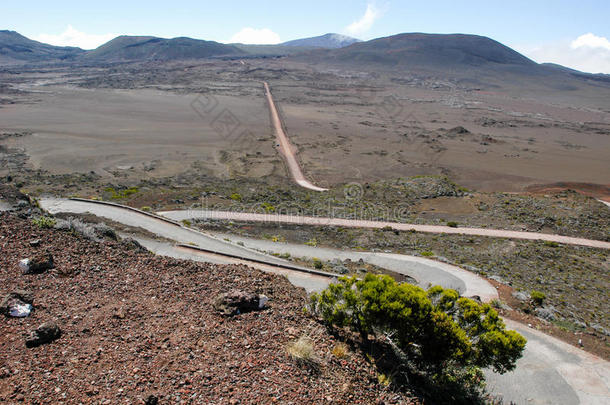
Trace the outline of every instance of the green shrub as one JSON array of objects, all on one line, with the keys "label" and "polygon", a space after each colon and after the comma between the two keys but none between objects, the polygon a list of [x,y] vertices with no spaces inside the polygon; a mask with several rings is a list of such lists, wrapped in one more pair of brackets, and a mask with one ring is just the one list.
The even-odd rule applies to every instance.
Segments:
[{"label": "green shrub", "polygon": [[320,316],[326,323],[339,327],[348,327],[359,333],[366,342],[370,334],[387,336],[399,350],[422,371],[438,374],[451,367],[460,369],[492,367],[496,372],[503,373],[514,369],[516,360],[521,357],[526,342],[524,338],[514,331],[506,330],[505,325],[492,306],[459,296],[457,291],[436,286],[426,291],[419,287],[405,283],[399,284],[389,276],[367,274],[363,280],[343,277],[320,293],[312,295],[310,307],[314,313]]},{"label": "green shrub", "polygon": [[113,199],[124,199],[132,195],[137,193],[139,191],[138,187],[133,187],[121,190],[118,190],[118,191],[111,187],[107,187],[104,191],[111,194],[110,198]]},{"label": "green shrub", "polygon": [[323,267],[323,263],[320,259],[316,258],[313,258],[312,261],[313,267],[316,269],[322,269]]},{"label": "green shrub", "polygon": [[458,227],[458,223],[454,221],[449,221],[448,223],[447,221],[447,226],[454,228],[457,228]]},{"label": "green shrub", "polygon": [[184,226],[190,227],[192,224],[192,222],[191,221],[187,219],[184,219],[181,221]]},{"label": "green shrub", "polygon": [[304,244],[308,246],[316,247],[318,243],[316,239],[317,238],[313,238],[309,240]]},{"label": "green shrub", "polygon": [[40,228],[52,228],[56,225],[57,221],[54,218],[45,216],[41,216],[36,218],[32,219],[32,223]]},{"label": "green shrub", "polygon": [[275,212],[275,207],[271,204],[267,202],[265,202],[261,204],[261,206],[265,211],[267,213],[271,213]]},{"label": "green shrub", "polygon": [[421,250],[420,255],[426,257],[430,257],[434,256],[434,253],[430,251],[422,251]]},{"label": "green shrub", "polygon": [[532,300],[534,304],[538,306],[542,306],[546,297],[544,293],[539,291],[533,290],[530,295]]},{"label": "green shrub", "polygon": [[234,201],[242,201],[242,196],[238,193],[233,193],[230,195],[230,199]]}]

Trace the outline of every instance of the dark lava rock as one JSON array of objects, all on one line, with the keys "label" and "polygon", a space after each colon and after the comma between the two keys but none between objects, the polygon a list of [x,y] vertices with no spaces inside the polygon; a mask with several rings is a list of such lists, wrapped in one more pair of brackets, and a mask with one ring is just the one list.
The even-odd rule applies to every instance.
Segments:
[{"label": "dark lava rock", "polygon": [[260,295],[239,290],[232,290],[229,292],[221,294],[215,299],[213,306],[216,310],[227,316],[231,316],[246,312],[262,309],[267,299],[267,297]]},{"label": "dark lava rock", "polygon": [[37,254],[31,258],[29,258],[24,274],[39,274],[44,272],[54,267],[53,257],[49,252]]},{"label": "dark lava rock", "polygon": [[31,348],[39,346],[43,344],[49,343],[57,339],[61,336],[61,330],[55,322],[46,322],[39,326],[36,330],[32,331],[26,340],[26,347]]},{"label": "dark lava rock", "polygon": [[158,398],[154,395],[149,395],[145,401],[145,405],[157,405],[158,403]]}]

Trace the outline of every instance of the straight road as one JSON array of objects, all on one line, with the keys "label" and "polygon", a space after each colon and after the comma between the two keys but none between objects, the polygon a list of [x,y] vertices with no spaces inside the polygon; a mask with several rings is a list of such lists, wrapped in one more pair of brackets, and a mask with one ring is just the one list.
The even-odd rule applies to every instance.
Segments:
[{"label": "straight road", "polygon": [[271,115],[271,119],[276,135],[279,144],[281,149],[280,152],[284,157],[291,175],[296,183],[305,188],[315,191],[327,191],[327,189],[316,186],[307,180],[303,174],[295,155],[295,149],[289,140],[283,129],[280,118],[267,82],[263,82],[265,90],[265,94],[267,99]]}]

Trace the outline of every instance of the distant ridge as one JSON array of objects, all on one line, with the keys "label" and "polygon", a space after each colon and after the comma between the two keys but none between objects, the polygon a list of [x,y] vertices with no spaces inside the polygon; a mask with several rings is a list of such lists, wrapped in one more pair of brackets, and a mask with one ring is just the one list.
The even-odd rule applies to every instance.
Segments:
[{"label": "distant ridge", "polygon": [[361,40],[347,36],[334,33],[329,33],[324,35],[313,37],[294,40],[285,42],[279,45],[297,47],[323,48],[332,49],[342,48],[361,41]]},{"label": "distant ridge", "polygon": [[53,60],[71,60],[81,55],[86,52],[80,48],[72,47],[60,47],[47,44],[32,40],[14,31],[4,30],[0,30],[0,63],[38,62]]},{"label": "distant ridge", "polygon": [[200,40],[184,37],[169,39],[147,36],[120,36],[83,55],[83,59],[88,61],[109,62],[139,61],[156,60],[164,61],[194,59],[199,59],[225,55],[240,55],[245,52],[234,46],[211,41]]}]

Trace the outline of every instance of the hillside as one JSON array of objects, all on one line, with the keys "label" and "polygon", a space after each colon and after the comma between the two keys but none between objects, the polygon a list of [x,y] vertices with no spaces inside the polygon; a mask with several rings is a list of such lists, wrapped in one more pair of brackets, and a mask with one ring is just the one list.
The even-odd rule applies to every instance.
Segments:
[{"label": "hillside", "polygon": [[85,51],[79,48],[71,47],[59,47],[31,40],[20,34],[14,31],[0,30],[0,63],[5,63],[36,62],[54,60],[71,60],[84,53]]},{"label": "hillside", "polygon": [[322,50],[309,53],[305,58],[312,58],[316,61],[347,63],[359,65],[374,65],[392,68],[407,67],[413,68],[452,69],[463,67],[471,68],[492,65],[509,65],[525,67],[536,67],[536,63],[515,51],[498,42],[488,38],[474,35],[454,34],[447,35],[439,34],[406,33],[354,44],[348,47],[331,50]]},{"label": "hillside", "polygon": [[[389,390],[377,380],[377,371],[361,352],[349,350],[341,360],[331,353],[338,340],[302,310],[308,300],[305,292],[292,286],[286,278],[261,272],[241,265],[213,265],[159,257],[138,249],[136,245],[115,240],[109,231],[105,240],[97,242],[69,230],[44,229],[14,215],[0,212],[0,239],[4,241],[0,258],[0,278],[3,296],[13,290],[33,301],[32,315],[22,318],[7,318],[0,323],[0,350],[3,354],[0,366],[0,402],[91,403],[187,403],[198,404],[221,403],[243,404],[266,403],[339,403],[344,404],[411,403],[404,394]],[[227,317],[213,306],[216,296],[234,289],[267,295],[270,300],[265,309]],[[310,335],[321,367],[313,369],[292,359],[285,348],[303,335]],[[26,346],[24,337],[39,324],[54,322],[62,332],[55,340],[36,347]],[[21,274],[19,260],[49,252],[53,256],[54,268],[41,274]]]},{"label": "hillside", "polygon": [[333,49],[342,48],[361,41],[358,39],[343,35],[334,33],[330,33],[320,36],[299,39],[285,42],[280,45],[284,46],[297,47],[324,48]]},{"label": "hillside", "polygon": [[245,52],[231,45],[227,45],[212,41],[199,40],[183,37],[168,39],[145,36],[120,36],[114,39],[83,56],[83,60],[87,61],[106,62],[145,61],[152,60],[167,61],[176,60],[199,59],[227,55],[239,55]]}]

